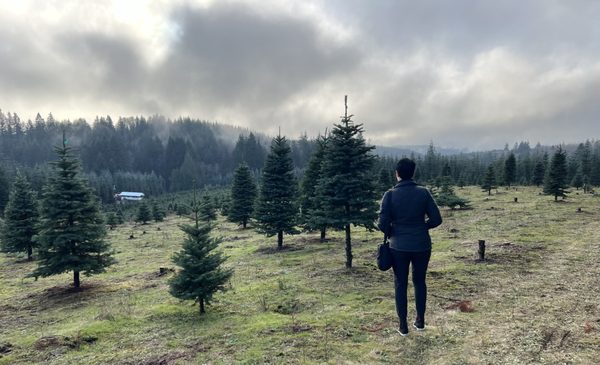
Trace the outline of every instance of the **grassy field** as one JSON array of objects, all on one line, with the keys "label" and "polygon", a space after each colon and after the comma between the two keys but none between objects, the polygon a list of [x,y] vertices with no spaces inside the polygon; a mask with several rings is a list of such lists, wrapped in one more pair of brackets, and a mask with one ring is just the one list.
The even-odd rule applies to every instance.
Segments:
[{"label": "grassy field", "polygon": [[[186,219],[172,217],[166,221],[144,226],[124,225],[109,234],[119,262],[102,275],[82,279],[83,291],[72,290],[70,274],[37,280],[24,278],[36,265],[15,256],[0,256],[0,364],[244,364],[265,363],[288,364],[597,364],[600,357],[600,197],[573,193],[565,201],[556,203],[533,188],[501,189],[490,197],[475,187],[456,190],[458,195],[471,199],[473,210],[443,211],[444,224],[432,232],[434,246],[428,279],[429,295],[426,330],[403,338],[396,333],[392,272],[378,272],[374,257],[381,234],[354,228],[354,269],[344,269],[343,234],[334,232],[327,243],[320,243],[316,233],[285,237],[286,250],[276,252],[276,240],[219,220],[215,234],[224,237],[222,248],[229,257],[227,265],[236,269],[228,291],[217,295],[204,316],[198,315],[198,307],[169,296],[167,280],[174,274],[160,275],[159,267],[174,268],[169,258],[180,246],[182,235],[177,226]],[[477,239],[487,240],[487,262],[476,261]],[[410,302],[409,317],[414,316],[414,304]]]}]

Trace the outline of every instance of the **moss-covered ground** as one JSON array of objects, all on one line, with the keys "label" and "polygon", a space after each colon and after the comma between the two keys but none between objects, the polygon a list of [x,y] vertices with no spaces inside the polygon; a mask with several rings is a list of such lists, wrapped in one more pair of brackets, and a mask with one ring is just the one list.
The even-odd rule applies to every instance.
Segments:
[{"label": "moss-covered ground", "polygon": [[[434,247],[428,277],[427,330],[402,338],[396,332],[392,272],[379,272],[375,265],[375,252],[382,235],[359,228],[353,228],[354,268],[346,270],[342,233],[332,233],[328,242],[320,244],[317,233],[285,237],[285,251],[275,251],[276,240],[219,219],[215,234],[223,237],[221,248],[229,257],[227,265],[235,269],[228,292],[217,294],[205,315],[199,315],[197,307],[169,296],[167,283],[173,273],[159,274],[159,268],[174,268],[169,257],[180,248],[182,234],[178,227],[186,218],[170,216],[165,222],[143,225],[123,225],[108,234],[119,261],[104,274],[82,279],[82,290],[72,290],[70,273],[36,281],[25,277],[35,266],[20,256],[0,256],[0,364],[281,364],[598,364],[600,354],[600,196],[572,192],[564,202],[555,202],[534,188],[501,189],[490,197],[475,187],[457,189],[457,194],[472,201],[473,210],[443,211],[444,224],[432,232]],[[487,240],[487,261],[477,262],[478,239]],[[408,313],[415,315],[412,302]]]}]

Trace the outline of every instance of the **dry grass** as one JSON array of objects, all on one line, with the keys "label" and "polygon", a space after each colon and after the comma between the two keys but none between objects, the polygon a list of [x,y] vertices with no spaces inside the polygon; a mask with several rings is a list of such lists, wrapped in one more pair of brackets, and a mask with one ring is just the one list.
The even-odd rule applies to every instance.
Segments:
[{"label": "dry grass", "polygon": [[[477,188],[456,189],[458,194],[472,200],[472,211],[444,211],[445,224],[433,232],[434,247],[428,280],[429,294],[426,331],[401,338],[397,335],[391,272],[378,272],[373,259],[380,234],[354,229],[355,268],[344,270],[343,236],[335,232],[328,243],[319,243],[317,233],[284,238],[290,250],[273,251],[277,241],[221,221],[216,233],[224,237],[222,248],[230,257],[227,264],[235,268],[230,290],[217,296],[205,316],[198,316],[197,308],[168,296],[167,281],[172,274],[160,275],[159,267],[173,268],[170,257],[182,240],[177,225],[183,218],[172,218],[160,224],[121,227],[110,234],[119,262],[105,274],[83,279],[83,291],[73,291],[67,274],[36,281],[23,278],[34,266],[18,257],[0,257],[0,364],[130,364],[329,363],[363,364],[367,363],[450,364],[594,364],[600,352],[599,270],[600,242],[600,197],[574,194],[564,203],[554,203],[552,198],[538,195],[538,189],[518,187],[489,197]],[[487,240],[487,261],[477,262],[477,239]]]}]

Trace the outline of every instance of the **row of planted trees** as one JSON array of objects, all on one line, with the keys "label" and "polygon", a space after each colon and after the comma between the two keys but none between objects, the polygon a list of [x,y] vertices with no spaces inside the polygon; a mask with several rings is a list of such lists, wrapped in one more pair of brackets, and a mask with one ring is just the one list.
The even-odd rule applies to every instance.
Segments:
[{"label": "row of planted trees", "polygon": [[376,157],[371,153],[374,147],[367,145],[362,135],[362,124],[355,124],[347,113],[347,107],[340,123],[335,125],[329,134],[318,138],[316,148],[310,159],[302,180],[299,185],[294,175],[290,147],[285,137],[279,136],[274,138],[262,172],[260,189],[257,188],[248,166],[241,164],[235,172],[231,193],[231,206],[228,212],[229,220],[239,223],[245,228],[250,218],[255,218],[257,230],[269,236],[277,235],[278,249],[283,248],[283,234],[296,234],[299,226],[311,231],[316,230],[321,231],[321,240],[325,239],[327,229],[345,230],[346,267],[352,267],[351,225],[373,228],[376,215],[378,195],[372,173]]}]

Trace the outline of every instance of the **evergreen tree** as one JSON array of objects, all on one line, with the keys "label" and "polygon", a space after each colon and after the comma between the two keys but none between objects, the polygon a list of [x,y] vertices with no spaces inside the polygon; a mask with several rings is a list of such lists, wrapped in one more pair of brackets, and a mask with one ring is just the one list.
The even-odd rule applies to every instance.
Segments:
[{"label": "evergreen tree", "polygon": [[142,201],[138,206],[138,209],[136,218],[136,222],[140,222],[145,225],[149,221],[152,219],[152,215],[150,209],[147,204],[146,201]]},{"label": "evergreen tree", "polygon": [[202,196],[202,201],[198,204],[200,204],[200,208],[201,218],[206,221],[211,221],[216,220],[217,216],[216,215],[216,210],[212,201],[210,197],[207,193]]},{"label": "evergreen tree", "polygon": [[8,179],[4,170],[4,169],[0,168],[0,215],[2,215],[4,211],[9,199],[10,187],[9,179]]},{"label": "evergreen tree", "polygon": [[548,195],[554,195],[556,202],[559,196],[565,197],[568,192],[566,189],[567,187],[566,180],[567,182],[567,171],[566,152],[559,146],[552,158],[549,169],[544,182],[544,193]]},{"label": "evergreen tree", "polygon": [[322,201],[324,211],[328,221],[327,225],[336,229],[345,229],[346,268],[352,268],[352,258],[351,225],[362,226],[372,230],[376,218],[377,204],[377,196],[371,173],[376,158],[371,153],[375,147],[367,145],[362,135],[363,129],[361,124],[354,124],[351,119],[352,115],[348,116],[346,103],[346,112],[340,123],[335,125],[329,137],[322,166],[321,177],[317,186],[317,194]]},{"label": "evergreen tree", "polygon": [[262,181],[255,214],[258,225],[258,231],[269,236],[278,235],[278,249],[281,249],[283,245],[283,233],[294,234],[299,233],[295,227],[297,218],[297,207],[296,203],[297,187],[297,183],[293,171],[293,163],[291,157],[291,150],[285,138],[279,135],[273,139],[270,152],[267,157],[263,170],[262,177]]},{"label": "evergreen tree", "polygon": [[435,199],[437,204],[442,207],[445,206],[451,208],[453,211],[457,206],[462,209],[469,207],[469,201],[463,198],[458,197],[455,193],[448,178],[443,178],[439,192],[435,194]]},{"label": "evergreen tree", "polygon": [[112,230],[119,224],[118,221],[117,214],[116,216],[115,212],[108,212],[106,215],[106,223],[109,227],[110,230]]},{"label": "evergreen tree", "polygon": [[80,176],[79,162],[72,154],[72,149],[66,145],[66,141],[63,134],[63,145],[54,149],[58,155],[58,160],[52,163],[53,171],[44,190],[41,208],[41,218],[40,231],[36,240],[39,245],[39,253],[38,268],[29,276],[44,277],[73,271],[74,287],[80,288],[80,272],[87,276],[104,272],[106,268],[115,262],[112,256],[110,244],[104,239],[106,234],[104,224],[97,201],[91,189]]},{"label": "evergreen tree", "polygon": [[487,191],[489,196],[490,194],[491,196],[491,190],[496,188],[496,182],[495,173],[494,169],[492,165],[489,165],[485,176],[483,185],[481,186],[483,190]]},{"label": "evergreen tree", "polygon": [[316,186],[319,180],[321,172],[321,167],[323,160],[327,141],[327,137],[318,137],[316,148],[309,160],[307,167],[300,185],[300,192],[301,220],[304,227],[308,230],[320,230],[320,242],[324,242],[326,237],[327,221],[325,218],[321,200],[317,194]]},{"label": "evergreen tree", "polygon": [[378,190],[383,193],[384,192],[390,189],[394,186],[393,182],[391,182],[391,175],[389,169],[383,168],[379,170],[377,185],[378,186]]},{"label": "evergreen tree", "polygon": [[516,160],[515,155],[511,152],[509,156],[507,158],[505,162],[504,169],[504,182],[509,188],[516,180]]},{"label": "evergreen tree", "polygon": [[545,171],[544,162],[541,160],[536,163],[534,169],[532,183],[537,186],[538,186],[542,185],[544,181]]},{"label": "evergreen tree", "polygon": [[157,201],[153,201],[152,204],[152,218],[153,218],[155,222],[159,222],[163,221],[166,215],[166,214],[164,210],[161,205],[159,205]]},{"label": "evergreen tree", "polygon": [[255,202],[257,194],[257,187],[247,164],[243,163],[238,166],[235,172],[231,189],[231,197],[228,208],[226,206],[228,220],[235,223],[241,223],[245,230],[248,221],[254,211]]},{"label": "evergreen tree", "polygon": [[36,245],[33,238],[38,232],[38,225],[39,216],[38,205],[35,197],[26,178],[18,171],[16,177],[5,211],[4,218],[4,223],[2,231],[2,250],[6,252],[26,252],[28,260],[32,260],[32,252]]},{"label": "evergreen tree", "polygon": [[181,269],[169,283],[170,287],[169,293],[177,298],[184,300],[196,300],[199,304],[200,315],[205,313],[205,304],[209,303],[214,293],[224,290],[226,283],[232,275],[232,269],[224,269],[220,266],[227,260],[220,252],[213,252],[222,240],[218,238],[209,237],[213,227],[208,223],[200,224],[200,205],[196,203],[195,192],[192,206],[194,217],[194,225],[180,225],[180,229],[186,234],[182,247],[182,250],[174,254],[172,259]]},{"label": "evergreen tree", "polygon": [[579,166],[572,180],[570,185],[576,188],[577,190],[583,186],[583,177],[582,170],[581,166]]}]

